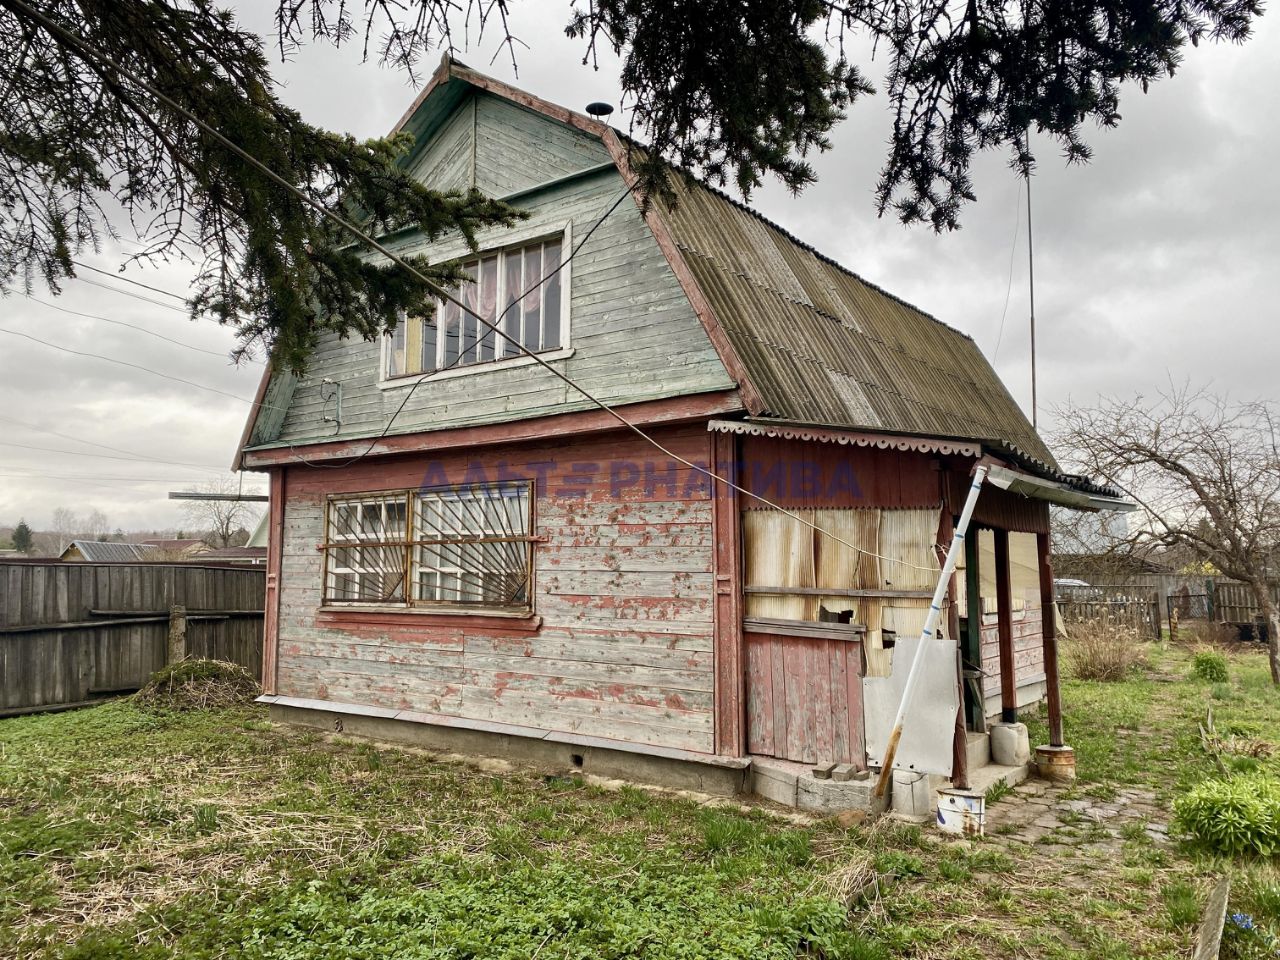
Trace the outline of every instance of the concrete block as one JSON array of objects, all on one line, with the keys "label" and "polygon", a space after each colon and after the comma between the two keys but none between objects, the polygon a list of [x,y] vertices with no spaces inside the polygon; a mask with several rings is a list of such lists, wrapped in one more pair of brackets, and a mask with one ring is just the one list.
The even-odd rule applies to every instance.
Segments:
[{"label": "concrete block", "polygon": [[995,723],[990,728],[992,761],[998,766],[1020,766],[1028,763],[1031,755],[1027,727],[1021,723]]},{"label": "concrete block", "polygon": [[932,818],[933,793],[928,775],[906,771],[894,770],[892,777],[891,809],[894,814],[906,819],[924,821]]},{"label": "concrete block", "polygon": [[812,769],[812,774],[814,778],[822,780],[831,779],[833,773],[836,769],[836,764],[827,762],[815,765]]},{"label": "concrete block", "polygon": [[872,808],[871,785],[866,782],[860,783],[831,780],[819,780],[808,777],[799,777],[797,783],[795,807],[820,814],[831,814],[851,810],[868,810]]},{"label": "concrete block", "polygon": [[774,767],[754,762],[750,772],[751,791],[764,798],[789,807],[796,807],[797,787],[797,777],[794,773]]},{"label": "concrete block", "polygon": [[845,763],[837,765],[833,770],[832,777],[835,781],[847,782],[853,779],[855,773],[857,772],[853,765]]}]

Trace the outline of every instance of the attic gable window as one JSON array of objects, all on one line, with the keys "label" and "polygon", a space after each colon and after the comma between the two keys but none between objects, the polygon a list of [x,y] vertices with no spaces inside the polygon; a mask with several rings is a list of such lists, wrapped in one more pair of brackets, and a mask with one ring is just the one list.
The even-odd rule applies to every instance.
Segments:
[{"label": "attic gable window", "polygon": [[467,307],[504,332],[504,337],[448,301],[438,300],[432,317],[408,318],[399,325],[386,346],[384,375],[387,379],[436,373],[463,367],[493,363],[523,356],[517,344],[534,353],[547,353],[567,346],[567,271],[560,270],[564,236],[554,237],[489,253],[462,263],[462,271],[470,279],[453,292]]}]

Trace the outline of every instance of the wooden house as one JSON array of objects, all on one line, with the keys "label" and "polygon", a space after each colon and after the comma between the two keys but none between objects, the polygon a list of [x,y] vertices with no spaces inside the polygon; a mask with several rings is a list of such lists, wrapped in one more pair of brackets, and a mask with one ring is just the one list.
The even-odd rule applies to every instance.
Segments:
[{"label": "wooden house", "polygon": [[[677,204],[642,205],[631,193],[627,146],[611,128],[446,60],[399,124],[418,138],[407,165],[438,189],[479,189],[529,213],[517,226],[483,233],[474,252],[458,237],[429,241],[409,233],[383,238],[396,251],[461,262],[472,279],[459,294],[509,340],[445,301],[431,318],[409,318],[382,343],[326,339],[303,379],[279,371],[264,379],[236,464],[271,476],[264,688],[274,714],[290,720],[711,790],[758,790],[775,773],[793,801],[829,762],[855,774],[877,763],[885,712],[868,713],[868,685],[893,682],[896,647],[919,635],[956,514],[978,461],[1001,467],[1005,490],[989,484],[978,504],[967,560],[950,591],[941,670],[953,700],[942,731],[948,770],[963,778],[966,750],[953,718],[979,738],[988,717],[1008,718],[1056,688],[1053,636],[1041,626],[1049,590],[1047,498],[1091,509],[1109,505],[1113,493],[1064,474],[970,338],[879,289],[716,190],[676,179]],[[513,344],[537,354],[567,381],[540,365]]]}]

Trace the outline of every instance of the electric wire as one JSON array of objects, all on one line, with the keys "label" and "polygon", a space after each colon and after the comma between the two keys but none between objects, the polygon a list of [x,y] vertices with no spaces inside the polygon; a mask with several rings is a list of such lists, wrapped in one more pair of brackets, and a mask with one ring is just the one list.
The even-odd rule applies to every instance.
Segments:
[{"label": "electric wire", "polygon": [[0,333],[22,338],[62,352],[86,358],[100,360],[146,372],[165,379],[224,396],[255,407],[262,407],[264,404],[223,390],[159,371],[142,365],[95,353],[80,351],[49,342],[25,333],[0,327]]},{"label": "electric wire", "polygon": [[440,297],[476,319],[614,419],[622,426],[669,458],[783,514],[804,526],[860,554],[889,563],[935,573],[937,569],[879,555],[857,546],[778,504],[671,451],[605,402],[477,313],[443,287],[346,218],[321,204],[204,120],[159,90],[136,72],[114,60],[74,32],[22,0],[6,0],[6,4],[64,40],[78,56],[92,60],[130,80],[161,103],[209,135],[233,153],[323,217],[327,218],[413,276]]},{"label": "electric wire", "polygon": [[172,461],[159,458],[152,458],[134,451],[105,444],[85,440],[79,437],[52,430],[9,417],[0,415],[0,421],[12,424],[35,432],[44,434],[125,455],[130,458],[173,466],[187,466],[222,474],[227,470],[195,463]]},{"label": "electric wire", "polygon": [[216,471],[212,468],[197,464],[162,460],[151,458],[100,454],[46,447],[19,443],[12,441],[0,441],[0,446],[4,446],[74,456],[134,462],[154,463],[169,466],[186,466],[226,474],[226,470]]},{"label": "electric wire", "polygon": [[86,277],[77,277],[77,282],[91,285],[172,311],[189,318],[190,314],[186,309],[146,296]]},{"label": "electric wire", "polygon": [[164,295],[185,303],[187,299],[180,295],[164,289],[147,284],[119,273],[115,273],[95,267],[78,260],[70,261],[77,267],[131,284],[150,291]]},{"label": "electric wire", "polygon": [[1006,295],[998,332],[992,359],[993,364],[998,357],[1003,335],[1011,293],[1013,280],[1015,259],[1017,248],[1017,241],[1020,230],[1021,218],[1021,205],[1019,201],[1015,206],[1015,221],[1014,230],[1010,245],[1010,254]]},{"label": "electric wire", "polygon": [[[137,325],[99,315],[73,310],[10,287],[11,292],[18,293],[38,304],[70,315],[91,319],[129,328],[175,345],[198,352],[227,359],[230,354],[204,348],[182,341],[171,338],[159,333]],[[261,361],[251,358],[245,358],[246,362],[261,363]]]}]

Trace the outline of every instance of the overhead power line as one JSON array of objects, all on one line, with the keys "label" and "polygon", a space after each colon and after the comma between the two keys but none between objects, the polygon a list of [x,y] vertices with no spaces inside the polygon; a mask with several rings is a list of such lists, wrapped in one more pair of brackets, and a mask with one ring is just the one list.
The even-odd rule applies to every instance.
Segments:
[{"label": "overhead power line", "polygon": [[43,340],[25,333],[0,327],[0,333],[19,337],[65,353],[87,358],[100,360],[142,371],[159,377],[230,398],[251,406],[261,406],[262,404],[223,390],[159,371],[142,365],[94,353],[79,351]]},{"label": "overhead power line", "polygon": [[[70,309],[15,289],[11,287],[11,291],[20,294],[38,304],[71,315],[91,319],[129,328],[156,338],[187,349],[228,360],[229,353],[211,350],[172,338],[140,326],[123,321],[95,314],[91,314]],[[261,363],[257,359],[247,358],[248,362]]]},{"label": "overhead power line", "polygon": [[4,0],[5,4],[64,40],[81,59],[91,60],[132,81],[161,103],[206,133],[310,208],[408,272],[439,297],[475,319],[615,420],[624,428],[669,458],[789,517],[857,553],[891,563],[935,573],[937,569],[875,554],[823,529],[809,520],[670,450],[604,401],[469,307],[445,288],[344,217],[315,200],[207,122],[159,90],[136,72],[97,49],[79,35],[22,0]]},{"label": "overhead power line", "polygon": [[101,454],[70,450],[18,443],[11,441],[0,441],[0,446],[4,446],[74,456],[145,463],[154,463],[169,466],[184,466],[213,471],[224,474],[229,471],[219,470],[198,464],[175,461],[169,461],[152,458],[131,456]]},{"label": "overhead power line", "polygon": [[153,298],[85,277],[78,277],[78,282],[92,285],[125,296],[157,306],[189,317],[189,313],[186,309]]},{"label": "overhead power line", "polygon": [[77,267],[125,282],[153,292],[161,294],[185,303],[187,299],[181,295],[147,284],[119,273],[115,273],[95,267],[78,260],[71,261]]},{"label": "overhead power line", "polygon": [[10,423],[37,432],[121,454],[134,458],[172,466],[189,466],[222,474],[228,472],[224,469],[200,464],[173,461],[160,458],[155,458],[130,450],[83,439],[79,437],[52,430],[12,418],[0,415],[0,421]]}]

